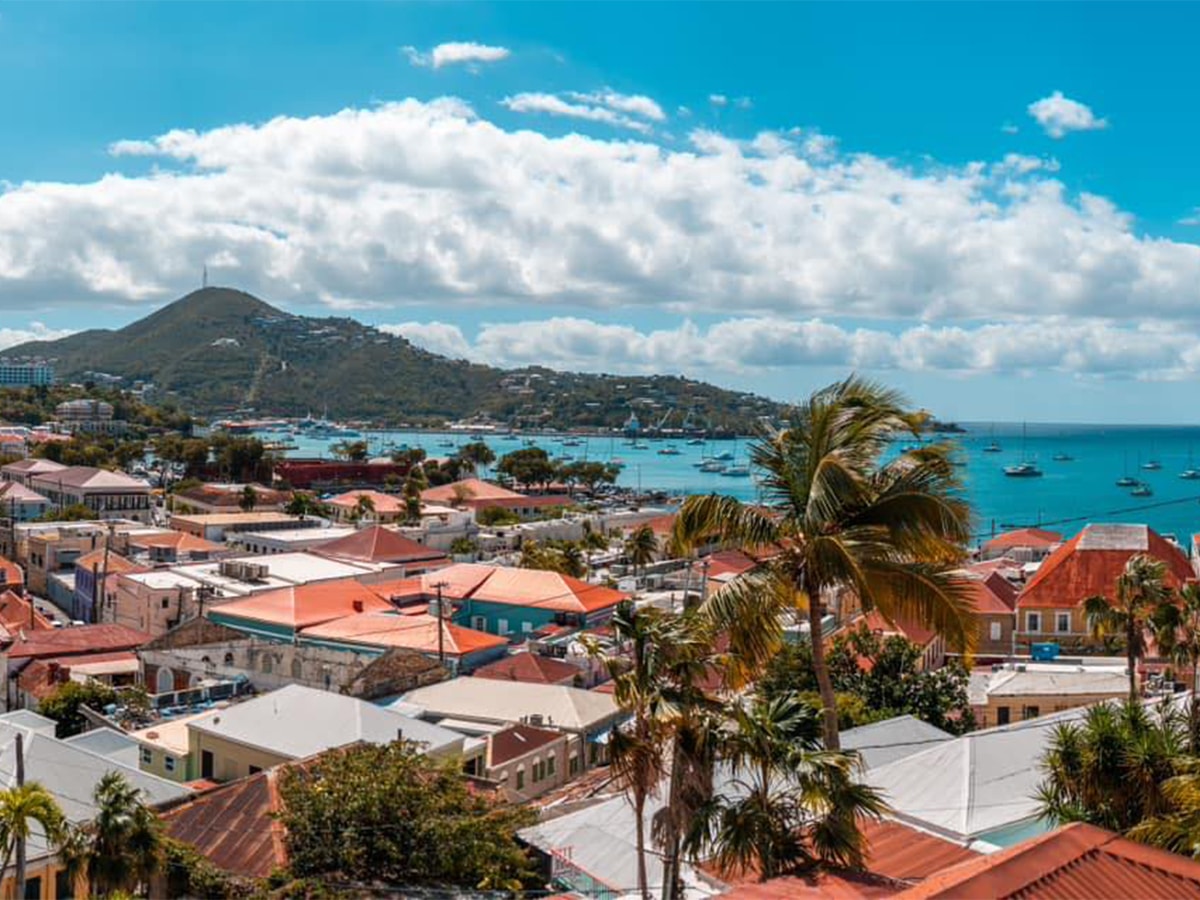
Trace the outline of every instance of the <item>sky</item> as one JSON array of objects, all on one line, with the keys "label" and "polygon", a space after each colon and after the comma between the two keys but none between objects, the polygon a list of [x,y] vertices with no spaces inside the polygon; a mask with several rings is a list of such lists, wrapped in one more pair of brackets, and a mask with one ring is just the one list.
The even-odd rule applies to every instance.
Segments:
[{"label": "sky", "polygon": [[1200,121],[1193,61],[1200,5],[1176,3],[665,3],[0,3],[0,347],[92,327],[120,327],[199,286],[205,266],[211,283],[241,288],[298,314],[355,316],[437,352],[509,367],[536,363],[580,371],[679,373],[789,401],[853,370],[885,380],[945,419],[1200,424],[1194,389],[1200,369]]}]

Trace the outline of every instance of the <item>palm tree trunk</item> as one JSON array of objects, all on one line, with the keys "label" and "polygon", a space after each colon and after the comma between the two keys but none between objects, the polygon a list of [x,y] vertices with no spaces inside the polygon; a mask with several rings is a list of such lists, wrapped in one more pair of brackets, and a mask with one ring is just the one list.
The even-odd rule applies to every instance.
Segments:
[{"label": "palm tree trunk", "polygon": [[1130,623],[1127,629],[1127,655],[1129,682],[1129,696],[1131,702],[1136,702],[1138,698],[1138,691],[1136,667],[1135,642],[1136,634],[1131,615],[1130,617]]},{"label": "palm tree trunk", "polygon": [[18,837],[15,842],[16,844],[16,860],[15,891],[14,896],[17,900],[21,900],[25,897],[26,887],[26,850],[24,838]]},{"label": "palm tree trunk", "polygon": [[1200,724],[1200,708],[1197,704],[1197,694],[1200,690],[1200,659],[1194,657],[1192,661],[1193,671],[1193,688],[1190,705],[1189,728],[1189,752],[1194,756],[1197,749],[1197,731]]},{"label": "palm tree trunk", "polygon": [[645,802],[645,795],[639,791],[635,796],[634,804],[636,817],[635,834],[637,858],[637,877],[639,893],[643,900],[650,900],[647,875],[645,853],[644,812]]},{"label": "palm tree trunk", "polygon": [[679,736],[675,736],[673,744],[671,768],[667,799],[669,817],[668,834],[664,849],[662,891],[662,900],[674,900],[679,881],[677,873],[681,839],[680,830],[677,826],[676,811],[681,800],[679,796],[682,783],[680,773],[682,768]]},{"label": "palm tree trunk", "polygon": [[840,749],[836,698],[826,659],[823,641],[822,622],[822,605],[819,597],[807,592],[809,600],[809,619],[813,669],[817,681],[823,708],[823,724],[824,742],[826,749],[835,751]]}]

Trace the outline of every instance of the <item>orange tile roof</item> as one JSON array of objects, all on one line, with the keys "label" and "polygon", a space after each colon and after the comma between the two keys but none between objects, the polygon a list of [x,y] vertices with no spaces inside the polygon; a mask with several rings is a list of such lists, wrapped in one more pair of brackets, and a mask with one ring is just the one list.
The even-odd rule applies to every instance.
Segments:
[{"label": "orange tile roof", "polygon": [[467,502],[477,505],[481,503],[527,499],[525,495],[477,478],[470,478],[447,484],[429,488],[421,492],[421,500],[433,503],[447,503],[456,501],[461,493]]},{"label": "orange tile roof", "polygon": [[360,497],[365,496],[371,500],[375,512],[381,514],[397,514],[405,512],[406,508],[403,498],[381,492],[369,490],[357,490],[338,495],[325,502],[331,505],[346,509],[353,509],[357,504]]},{"label": "orange tile roof", "polygon": [[519,652],[484,666],[471,673],[476,677],[546,684],[572,684],[576,678],[583,674],[583,670],[578,667],[554,658],[531,652]]},{"label": "orange tile roof", "polygon": [[318,552],[323,555],[347,559],[371,562],[389,562],[396,563],[426,561],[449,560],[442,552],[421,544],[382,526],[376,525],[318,546]]},{"label": "orange tile roof", "polygon": [[967,897],[1008,898],[1088,898],[1092,900],[1127,900],[1200,896],[1200,861],[1142,845],[1088,824],[1074,823],[991,855],[983,856],[945,869],[898,896],[905,898],[962,898]]},{"label": "orange tile roof", "polygon": [[865,872],[825,871],[809,877],[790,876],[757,883],[750,881],[756,873],[749,873],[724,897],[733,900],[781,900],[788,897],[807,896],[846,898],[893,896],[905,888],[942,870],[977,858],[978,854],[960,845],[891,820],[863,821],[861,828],[867,843]]},{"label": "orange tile roof", "polygon": [[[114,552],[110,551],[107,555],[107,572],[108,576],[144,571],[145,568]],[[105,571],[105,554],[104,549],[91,551],[79,557],[74,565],[78,569],[84,569],[91,572]]]},{"label": "orange tile roof", "polygon": [[416,579],[389,584],[398,600],[435,596],[437,583],[442,583],[444,596],[458,600],[467,598],[509,605],[540,608],[566,612],[594,612],[614,606],[628,596],[618,591],[553,572],[465,563],[452,565]]},{"label": "orange tile roof", "polygon": [[129,540],[130,546],[139,548],[162,547],[173,547],[177,553],[189,552],[214,552],[224,549],[225,545],[210,541],[186,532],[172,530],[153,534],[143,535],[130,535]]},{"label": "orange tile roof", "polygon": [[[373,612],[347,616],[305,628],[302,633],[303,637],[381,647],[400,647],[426,653],[438,652],[437,618],[424,613],[402,615],[394,613]],[[449,656],[459,656],[507,645],[507,639],[443,621],[443,650]]]},{"label": "orange tile roof", "polygon": [[95,624],[56,629],[40,630],[26,634],[25,640],[17,640],[8,650],[9,659],[39,658],[93,654],[136,649],[151,639],[150,635],[119,624]]},{"label": "orange tile roof", "polygon": [[393,606],[374,589],[351,579],[340,579],[289,587],[265,592],[214,606],[211,611],[217,614],[300,629],[358,613],[388,611]]},{"label": "orange tile roof", "polygon": [[1035,528],[1022,528],[1000,534],[983,544],[983,550],[998,551],[1019,548],[1026,548],[1043,549],[1062,542],[1064,536],[1057,532]]},{"label": "orange tile roof", "polygon": [[23,569],[20,565],[5,558],[0,555],[0,586],[7,585],[24,586],[25,581]]},{"label": "orange tile roof", "polygon": [[1168,564],[1167,581],[1173,587],[1178,587],[1195,577],[1188,560],[1181,550],[1146,526],[1088,526],[1049,555],[1018,597],[1018,608],[1049,608],[1072,609],[1092,595],[1112,596],[1117,578],[1129,559],[1139,553],[1146,553]]},{"label": "orange tile roof", "polygon": [[22,631],[39,631],[52,629],[52,625],[41,613],[37,612],[33,603],[28,599],[10,590],[0,592],[0,623],[12,636]]},{"label": "orange tile roof", "polygon": [[985,615],[1006,614],[1011,615],[1015,608],[1017,591],[999,572],[993,572],[985,578],[969,577],[965,579],[975,613]]},{"label": "orange tile roof", "polygon": [[708,577],[713,578],[729,575],[740,575],[753,569],[758,565],[758,560],[741,550],[727,550],[714,553],[706,558]]}]

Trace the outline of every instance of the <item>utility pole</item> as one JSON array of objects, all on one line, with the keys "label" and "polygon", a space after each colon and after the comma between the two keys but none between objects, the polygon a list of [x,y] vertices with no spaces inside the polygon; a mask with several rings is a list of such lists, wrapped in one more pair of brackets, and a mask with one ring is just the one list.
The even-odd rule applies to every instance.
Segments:
[{"label": "utility pole", "polygon": [[[15,843],[16,865],[16,886],[15,897],[24,898],[26,889],[26,845],[23,837],[18,837]],[[23,743],[23,732],[18,730],[15,737],[16,769],[16,784],[19,789],[25,782]]]},{"label": "utility pole", "polygon": [[440,581],[435,584],[437,596],[437,632],[438,654],[439,663],[444,666],[445,662],[444,637],[444,608],[443,589],[448,585],[444,581]]}]

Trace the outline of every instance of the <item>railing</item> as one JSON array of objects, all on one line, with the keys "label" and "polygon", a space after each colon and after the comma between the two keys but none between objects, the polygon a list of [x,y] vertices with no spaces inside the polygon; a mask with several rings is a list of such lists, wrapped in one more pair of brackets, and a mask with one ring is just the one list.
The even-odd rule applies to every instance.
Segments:
[{"label": "railing", "polygon": [[589,873],[572,860],[571,847],[550,850],[552,882],[598,900],[615,900],[622,892]]}]

